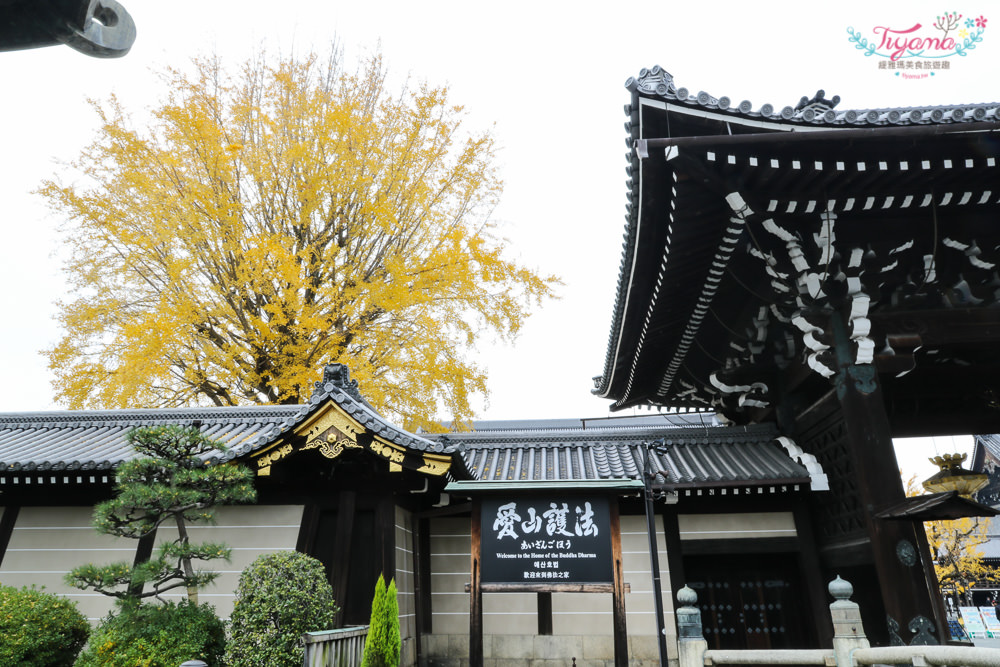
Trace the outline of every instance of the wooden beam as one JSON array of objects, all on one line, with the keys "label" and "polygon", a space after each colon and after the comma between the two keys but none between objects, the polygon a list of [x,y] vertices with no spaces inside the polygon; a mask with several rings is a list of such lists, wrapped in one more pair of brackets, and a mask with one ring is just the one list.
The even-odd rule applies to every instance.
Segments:
[{"label": "wooden beam", "polygon": [[1000,342],[1000,311],[988,308],[952,308],[914,311],[875,311],[869,315],[872,325],[872,331],[884,334],[914,334],[919,335],[922,346],[930,348],[954,344],[986,344]]},{"label": "wooden beam", "polygon": [[415,513],[417,517],[422,519],[427,518],[433,518],[451,516],[470,513],[472,509],[472,504],[467,502],[466,503],[454,504],[422,511]]}]

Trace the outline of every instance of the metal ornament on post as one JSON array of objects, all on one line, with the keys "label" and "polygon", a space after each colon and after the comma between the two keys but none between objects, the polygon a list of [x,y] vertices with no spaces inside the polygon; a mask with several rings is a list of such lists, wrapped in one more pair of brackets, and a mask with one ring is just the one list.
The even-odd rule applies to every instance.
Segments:
[{"label": "metal ornament on post", "polygon": [[933,493],[956,491],[963,497],[969,497],[988,483],[988,476],[984,473],[978,473],[962,468],[962,463],[967,459],[967,454],[959,454],[955,453],[931,458],[928,460],[939,467],[939,471],[923,482],[923,486],[926,491]]},{"label": "metal ornament on post", "polygon": [[646,519],[653,583],[654,604],[656,617],[658,646],[660,663],[661,667],[666,667],[668,660],[661,582],[656,541],[655,517],[653,507],[654,494],[652,485],[655,475],[652,464],[651,450],[659,451],[666,447],[662,439],[655,442],[643,442],[642,449],[644,456],[642,477],[643,477]]}]

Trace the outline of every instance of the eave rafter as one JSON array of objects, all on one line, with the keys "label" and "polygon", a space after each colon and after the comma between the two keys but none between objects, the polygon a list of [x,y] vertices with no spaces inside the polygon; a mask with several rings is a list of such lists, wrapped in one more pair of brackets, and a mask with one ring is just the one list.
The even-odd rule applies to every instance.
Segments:
[{"label": "eave rafter", "polygon": [[[711,406],[729,415],[768,407],[775,375],[788,366],[799,362],[831,382],[839,378],[830,323],[833,316],[846,323],[852,363],[902,375],[913,368],[914,335],[872,324],[872,313],[928,306],[950,309],[995,304],[1000,296],[996,249],[977,242],[977,225],[941,225],[938,215],[984,217],[1000,203],[1000,173],[995,156],[953,151],[945,158],[909,154],[906,160],[837,159],[807,160],[784,153],[732,153],[692,147],[666,146],[662,153],[638,152],[645,159],[666,159],[671,182],[670,201],[678,198],[678,183],[726,197],[739,228],[721,230],[710,269],[686,315],[684,327],[654,391],[636,387],[637,371],[646,360],[648,330],[656,326],[661,288],[670,282],[670,248],[674,229],[682,212],[671,210],[663,258],[635,350],[629,382],[615,408],[643,402]],[[753,312],[725,322],[712,309],[717,291],[739,285],[754,305]],[[719,321],[715,331],[726,330],[726,348],[708,347],[697,339],[707,315]],[[779,186],[765,192],[728,190],[732,182],[761,178]],[[858,226],[879,224],[884,219],[894,224],[895,237],[866,234],[859,234]],[[899,236],[900,220],[920,220],[909,238]],[[756,259],[756,274],[740,279],[748,266],[743,257]],[[696,368],[689,367],[689,354],[699,357]],[[897,245],[886,245],[889,237],[895,238]]]}]

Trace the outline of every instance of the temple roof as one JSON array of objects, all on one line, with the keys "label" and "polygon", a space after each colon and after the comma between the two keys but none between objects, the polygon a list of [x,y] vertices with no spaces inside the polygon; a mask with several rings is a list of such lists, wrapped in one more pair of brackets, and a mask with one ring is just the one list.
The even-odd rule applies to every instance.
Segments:
[{"label": "temple roof", "polygon": [[789,442],[782,442],[771,425],[734,428],[721,427],[713,423],[711,415],[655,415],[647,417],[612,420],[563,420],[512,423],[491,422],[470,432],[430,436],[451,446],[457,445],[472,477],[481,482],[510,481],[548,482],[641,479],[644,451],[649,443],[659,445],[653,455],[655,486],[670,490],[723,487],[782,487],[785,491],[812,486],[813,490],[825,490],[826,479],[813,457],[804,454]]},{"label": "temple roof", "polygon": [[205,457],[208,462],[217,462],[250,456],[289,435],[331,402],[373,434],[406,450],[449,454],[443,445],[397,427],[378,414],[359,393],[356,382],[350,381],[346,367],[336,364],[327,367],[322,381],[317,382],[308,404],[246,407],[224,407],[0,413],[0,473],[23,471],[108,471],[135,454],[126,442],[126,434],[135,427],[166,425],[197,426],[203,434],[224,444],[229,450]]},{"label": "temple roof", "polygon": [[221,442],[233,450],[246,448],[249,442],[294,418],[300,406],[267,406],[259,407],[76,411],[0,413],[0,471],[65,470],[111,470],[134,454],[124,437],[132,428],[167,425],[191,426],[197,421],[203,434]]},{"label": "temple roof", "polygon": [[[836,379],[830,323],[835,312],[846,318],[855,363],[876,366],[888,399],[906,407],[892,413],[898,424],[918,431],[923,425],[911,419],[916,397],[922,397],[920,418],[946,413],[955,418],[932,425],[939,432],[973,413],[987,414],[993,401],[987,379],[1000,371],[993,348],[1000,339],[1000,252],[1000,231],[993,222],[1000,211],[1000,124],[996,104],[837,111],[822,91],[781,113],[704,94],[690,95],[663,70],[655,67],[629,83],[626,223],[618,287],[603,374],[595,379],[595,394],[614,400],[613,409],[645,404],[715,410],[742,424],[771,409],[774,387],[803,382],[808,375]],[[976,422],[973,431],[993,430]],[[976,379],[963,372],[974,367]]]},{"label": "temple roof", "polygon": [[229,449],[203,457],[210,464],[238,458],[250,462],[262,476],[295,451],[315,449],[329,458],[336,458],[344,449],[361,445],[355,430],[361,427],[369,434],[370,444],[361,446],[394,463],[430,474],[450,473],[452,479],[483,481],[584,481],[640,479],[643,453],[649,443],[658,445],[654,454],[655,485],[668,490],[733,487],[790,491],[802,489],[826,490],[826,478],[815,459],[778,434],[771,425],[731,428],[721,427],[711,414],[699,413],[591,419],[476,421],[474,431],[419,435],[406,432],[386,421],[366,403],[343,365],[328,366],[307,405],[241,407],[0,413],[0,477],[29,476],[40,484],[71,481],[69,475],[103,473],[103,482],[119,463],[134,456],[125,436],[135,427],[164,425],[195,426],[205,435],[221,442]]},{"label": "temple roof", "polygon": [[836,109],[841,100],[837,95],[827,100],[825,91],[821,90],[811,97],[802,96],[796,104],[783,106],[780,110],[773,104],[766,102],[758,106],[746,99],[737,103],[728,96],[717,97],[704,91],[694,92],[685,87],[678,87],[670,73],[658,65],[640,70],[638,77],[627,79],[625,86],[633,95],[669,103],[690,111],[722,113],[728,118],[750,121],[754,120],[800,128],[811,127],[876,127],[975,122],[997,120],[1000,113],[1000,103],[967,103],[948,105],[931,105],[915,107],[888,107],[853,109]]}]

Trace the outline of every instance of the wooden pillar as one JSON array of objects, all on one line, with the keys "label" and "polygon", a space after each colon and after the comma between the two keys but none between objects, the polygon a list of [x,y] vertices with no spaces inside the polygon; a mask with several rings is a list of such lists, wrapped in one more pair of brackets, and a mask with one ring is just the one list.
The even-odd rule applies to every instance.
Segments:
[{"label": "wooden pillar", "polygon": [[611,537],[613,572],[613,638],[615,667],[628,667],[628,655],[624,580],[623,569],[618,499],[614,497],[609,504],[610,508]]},{"label": "wooden pillar", "polygon": [[432,618],[430,562],[431,557],[430,534],[430,521],[426,518],[418,518],[415,523],[414,548],[414,587],[415,603],[414,607],[416,634],[416,650],[417,664],[425,664],[422,636],[433,633],[432,624]]},{"label": "wooden pillar", "polygon": [[299,552],[312,556],[316,556],[315,547],[316,535],[319,523],[319,519],[321,511],[318,503],[314,501],[309,501],[304,507],[295,549]]},{"label": "wooden pillar", "polygon": [[672,598],[687,584],[683,564],[683,551],[680,537],[677,505],[664,505],[661,511],[667,559],[668,573]]},{"label": "wooden pillar", "polygon": [[[348,584],[351,572],[351,552],[353,544],[353,529],[356,510],[357,495],[354,491],[344,490],[339,493],[333,556],[330,563],[329,572],[335,601],[346,601]],[[335,626],[340,627],[344,620],[344,603],[342,602],[335,618]]]},{"label": "wooden pillar", "polygon": [[937,607],[932,600],[935,593],[928,590],[919,549],[926,548],[926,541],[919,538],[913,522],[880,520],[873,516],[877,511],[905,499],[877,371],[872,364],[860,365],[855,363],[853,345],[848,336],[845,323],[836,312],[831,319],[838,365],[835,380],[836,394],[843,414],[848,450],[853,461],[866,529],[872,547],[882,598],[890,628],[898,623],[898,640],[890,630],[890,641],[909,643],[915,639],[919,642],[927,639],[927,633],[919,630],[929,622],[934,622],[936,639],[940,641],[947,631],[946,619],[937,617]]},{"label": "wooden pillar", "polygon": [[4,507],[0,521],[0,564],[2,564],[19,512],[20,507],[16,505]]},{"label": "wooden pillar", "polygon": [[797,539],[799,544],[798,561],[809,602],[808,609],[813,621],[810,630],[815,647],[828,647],[833,638],[833,629],[828,611],[828,594],[822,570],[811,519],[808,509],[804,502],[795,504],[793,512]]},{"label": "wooden pillar", "polygon": [[391,493],[386,493],[378,499],[376,509],[376,534],[380,550],[378,556],[381,566],[381,572],[387,584],[394,578],[396,569],[395,552],[395,500]]},{"label": "wooden pillar", "polygon": [[483,667],[484,661],[483,638],[483,625],[481,575],[481,502],[478,497],[472,500],[472,505],[470,526],[471,542],[471,576],[470,599],[470,644],[469,667]]},{"label": "wooden pillar", "polygon": [[553,635],[552,592],[541,592],[537,594],[537,617],[538,635],[543,636]]}]

